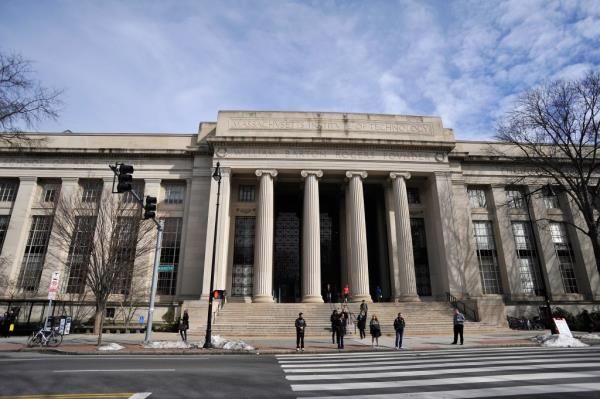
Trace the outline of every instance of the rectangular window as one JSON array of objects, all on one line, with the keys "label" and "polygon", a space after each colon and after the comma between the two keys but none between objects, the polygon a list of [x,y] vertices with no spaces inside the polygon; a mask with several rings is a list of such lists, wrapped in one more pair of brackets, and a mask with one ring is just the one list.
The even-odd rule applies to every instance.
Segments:
[{"label": "rectangular window", "polygon": [[5,239],[9,224],[10,219],[10,215],[2,215],[4,216],[0,216],[0,252],[2,251],[3,245]]},{"label": "rectangular window", "polygon": [[252,295],[253,283],[252,284],[253,275],[254,253],[255,225],[256,220],[254,216],[238,216],[235,220],[235,234],[234,243],[233,266],[232,296],[248,296]]},{"label": "rectangular window", "polygon": [[239,188],[239,201],[242,202],[254,202],[255,200],[255,185],[240,185]]},{"label": "rectangular window", "polygon": [[420,204],[420,197],[418,188],[407,188],[407,195],[408,203],[411,204]]},{"label": "rectangular window", "polygon": [[181,237],[183,220],[182,218],[164,218],[164,229],[161,248],[157,290],[158,294],[165,295],[175,295],[178,269],[180,254]]},{"label": "rectangular window", "polygon": [[12,202],[15,200],[19,185],[18,181],[12,180],[2,180],[0,183],[0,202]]},{"label": "rectangular window", "polygon": [[558,197],[553,190],[546,187],[542,191],[543,198],[544,204],[546,209],[552,209],[559,208],[559,201]]},{"label": "rectangular window", "polygon": [[476,244],[476,251],[479,263],[482,286],[484,294],[501,294],[502,291],[499,268],[492,225],[491,221],[474,221],[474,233]]},{"label": "rectangular window", "polygon": [[507,187],[505,190],[509,208],[518,209],[525,209],[525,205],[526,206],[524,193],[522,188],[514,187]]},{"label": "rectangular window", "polygon": [[578,289],[577,282],[574,270],[574,265],[575,265],[573,252],[564,223],[553,222],[549,224],[552,240],[557,257],[559,261],[559,265],[564,289],[566,293],[578,293]]},{"label": "rectangular window", "polygon": [[41,193],[40,202],[45,204],[54,203],[58,200],[60,192],[60,187],[61,187],[60,183],[56,182],[45,182],[41,184]]},{"label": "rectangular window", "polygon": [[487,202],[485,189],[473,187],[469,187],[467,190],[470,206],[472,208],[487,208]]},{"label": "rectangular window", "polygon": [[164,202],[167,204],[182,204],[184,201],[185,189],[185,185],[180,183],[169,183],[164,185],[165,191],[165,195]]},{"label": "rectangular window", "polygon": [[519,265],[520,278],[522,291],[527,294],[544,295],[541,291],[541,278],[539,272],[538,256],[536,251],[530,222],[512,222],[512,228]]},{"label": "rectangular window", "polygon": [[82,196],[82,202],[87,203],[98,203],[101,197],[103,188],[103,182],[98,180],[86,180],[81,182]]},{"label": "rectangular window", "polygon": [[431,286],[427,252],[427,244],[424,218],[410,218],[413,251],[417,291],[418,295],[423,296],[431,296]]},{"label": "rectangular window", "polygon": [[80,216],[75,218],[75,224],[71,240],[67,261],[68,278],[66,288],[66,293],[76,293],[80,294],[84,291],[86,278],[87,274],[94,241],[94,235],[97,217],[95,216]]},{"label": "rectangular window", "polygon": [[116,266],[121,270],[120,275],[114,286],[113,293],[118,294],[129,294],[132,278],[136,251],[137,237],[139,225],[139,219],[135,217],[126,216],[128,217],[118,217],[115,229],[116,244],[115,259]]},{"label": "rectangular window", "polygon": [[19,277],[19,288],[25,291],[33,292],[37,291],[42,272],[44,262],[50,236],[53,221],[52,216],[33,216],[30,230],[24,254]]},{"label": "rectangular window", "polygon": [[[133,180],[131,184],[132,184],[132,191],[135,191],[138,196],[143,199],[144,195],[144,182],[142,181],[137,181]],[[133,204],[137,202],[135,198],[131,192],[126,192],[122,194],[122,198],[121,201],[126,204]]]}]

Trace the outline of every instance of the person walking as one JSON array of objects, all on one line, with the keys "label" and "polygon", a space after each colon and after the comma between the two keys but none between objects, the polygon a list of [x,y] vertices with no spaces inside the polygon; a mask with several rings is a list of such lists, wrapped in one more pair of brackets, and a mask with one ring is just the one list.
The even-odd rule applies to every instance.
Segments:
[{"label": "person walking", "polygon": [[344,338],[346,331],[344,324],[344,319],[342,314],[337,314],[334,323],[335,330],[336,332],[337,348],[340,349],[344,349]]},{"label": "person walking", "polygon": [[189,315],[187,309],[185,309],[181,318],[179,325],[179,332],[181,337],[184,342],[187,342],[187,331],[189,328]]},{"label": "person walking", "polygon": [[336,342],[336,335],[335,320],[338,316],[338,314],[337,309],[334,309],[331,316],[330,317],[331,328],[332,334],[332,344],[335,344]]},{"label": "person walking", "polygon": [[370,322],[370,333],[372,337],[372,346],[374,346],[374,341],[378,347],[378,339],[381,335],[381,331],[380,324],[376,315],[374,314]]},{"label": "person walking", "polygon": [[460,335],[460,345],[463,345],[464,341],[463,332],[464,334],[464,326],[465,318],[463,314],[459,312],[459,311],[456,307],[454,310],[453,322],[454,338],[452,344],[457,344],[458,340],[458,336]]},{"label": "person walking", "polygon": [[361,311],[357,319],[357,326],[359,330],[360,334],[360,339],[362,339],[366,338],[366,334],[365,331],[366,327],[367,315],[363,312]]},{"label": "person walking", "polygon": [[360,311],[364,313],[365,317],[367,317],[368,311],[368,306],[364,299],[362,301],[360,307]]},{"label": "person walking", "polygon": [[398,315],[394,322],[393,326],[396,333],[395,348],[396,350],[400,350],[402,348],[402,344],[403,336],[405,325],[405,321],[401,313],[398,313]]},{"label": "person walking", "polygon": [[304,337],[305,333],[306,323],[305,319],[303,319],[303,314],[304,313],[300,312],[297,319],[295,320],[296,336],[296,350],[304,352]]},{"label": "person walking", "polygon": [[350,292],[348,284],[346,284],[343,289],[344,302],[347,303],[348,303],[349,295]]}]

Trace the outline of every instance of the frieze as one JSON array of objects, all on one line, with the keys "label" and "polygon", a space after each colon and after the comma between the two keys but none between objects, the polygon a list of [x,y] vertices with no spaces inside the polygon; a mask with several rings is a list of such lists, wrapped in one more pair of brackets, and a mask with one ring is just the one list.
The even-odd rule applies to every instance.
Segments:
[{"label": "frieze", "polygon": [[290,148],[247,147],[219,147],[215,149],[215,158],[279,158],[302,159],[325,159],[348,160],[377,160],[443,162],[447,160],[446,154],[442,152],[428,151],[392,150],[368,149],[363,150],[347,149],[305,148],[298,147]]},{"label": "frieze", "polygon": [[288,130],[302,131],[363,132],[397,133],[421,135],[433,135],[434,128],[432,123],[423,122],[419,123],[415,122],[374,120],[362,121],[354,121],[342,119],[296,119],[290,118],[282,119],[260,118],[232,118],[228,120],[228,130],[271,130],[275,131]]}]

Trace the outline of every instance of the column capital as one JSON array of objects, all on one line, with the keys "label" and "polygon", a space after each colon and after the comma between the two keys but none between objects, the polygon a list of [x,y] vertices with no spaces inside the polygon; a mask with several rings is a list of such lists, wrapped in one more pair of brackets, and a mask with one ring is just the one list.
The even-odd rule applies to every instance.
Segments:
[{"label": "column capital", "polygon": [[143,179],[145,184],[160,184],[162,180],[163,179],[158,178],[145,178]]},{"label": "column capital", "polygon": [[346,171],[346,173],[345,174],[348,179],[350,179],[355,176],[358,176],[362,178],[362,179],[366,179],[368,177],[368,173],[365,171]]},{"label": "column capital", "polygon": [[398,178],[403,178],[406,180],[407,180],[411,178],[411,174],[408,172],[390,172],[389,177],[390,175],[390,179],[394,180]]},{"label": "column capital", "polygon": [[259,169],[255,171],[255,175],[258,177],[260,177],[264,174],[272,175],[270,176],[273,177],[273,178],[277,176],[278,172],[277,170],[273,169]]},{"label": "column capital", "polygon": [[323,174],[322,170],[302,170],[300,173],[303,178],[305,178],[309,176],[310,175],[314,175],[318,178],[320,178],[324,175]]},{"label": "column capital", "polygon": [[19,176],[19,181],[22,182],[35,182],[37,181],[37,177],[35,176],[21,176],[20,178]]}]

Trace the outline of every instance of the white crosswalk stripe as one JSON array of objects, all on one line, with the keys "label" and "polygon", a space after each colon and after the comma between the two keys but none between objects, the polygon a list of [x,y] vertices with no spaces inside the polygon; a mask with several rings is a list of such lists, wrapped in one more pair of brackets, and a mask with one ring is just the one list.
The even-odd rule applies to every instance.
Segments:
[{"label": "white crosswalk stripe", "polygon": [[339,353],[311,355],[286,355],[276,356],[293,392],[303,398],[330,398],[339,397],[350,398],[435,399],[482,398],[531,395],[542,397],[572,393],[585,397],[593,398],[600,397],[600,350],[592,348],[580,350],[566,349],[509,348],[505,349],[470,350],[460,351]]}]

